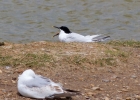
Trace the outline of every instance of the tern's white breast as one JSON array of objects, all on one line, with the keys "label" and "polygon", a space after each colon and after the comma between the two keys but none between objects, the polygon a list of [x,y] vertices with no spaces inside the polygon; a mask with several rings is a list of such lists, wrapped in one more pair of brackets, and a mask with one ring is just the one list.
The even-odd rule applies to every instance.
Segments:
[{"label": "tern's white breast", "polygon": [[66,42],[67,38],[68,33],[67,35],[63,30],[60,30],[59,39],[61,41]]}]

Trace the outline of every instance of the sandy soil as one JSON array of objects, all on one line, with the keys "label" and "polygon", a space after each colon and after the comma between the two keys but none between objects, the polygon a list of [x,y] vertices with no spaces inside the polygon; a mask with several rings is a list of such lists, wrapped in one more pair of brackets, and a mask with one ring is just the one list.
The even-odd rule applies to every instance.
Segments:
[{"label": "sandy soil", "polygon": [[[18,75],[22,73],[25,70],[30,68],[34,70],[38,74],[42,75],[51,79],[56,82],[62,83],[65,88],[67,88],[81,91],[82,95],[80,95],[73,97],[72,96],[73,100],[140,100],[140,46],[131,46],[117,45],[119,46],[109,44],[97,43],[58,43],[48,42],[40,41],[42,42],[37,42],[25,44],[21,44],[5,43],[5,45],[0,47],[0,100],[33,100],[19,95],[17,89],[17,85]],[[65,99],[60,99],[63,100]]]}]

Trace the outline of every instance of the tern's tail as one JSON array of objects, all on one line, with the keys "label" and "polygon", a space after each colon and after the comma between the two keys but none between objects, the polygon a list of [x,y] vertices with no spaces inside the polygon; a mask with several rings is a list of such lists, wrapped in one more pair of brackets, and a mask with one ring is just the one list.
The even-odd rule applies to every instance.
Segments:
[{"label": "tern's tail", "polygon": [[96,42],[100,42],[110,39],[110,36],[105,36],[105,37],[93,38],[92,41]]},{"label": "tern's tail", "polygon": [[76,95],[80,95],[81,94],[80,91],[71,90],[69,89],[65,89],[65,92],[60,94],[54,94],[53,97],[55,98],[68,97],[75,96]]}]

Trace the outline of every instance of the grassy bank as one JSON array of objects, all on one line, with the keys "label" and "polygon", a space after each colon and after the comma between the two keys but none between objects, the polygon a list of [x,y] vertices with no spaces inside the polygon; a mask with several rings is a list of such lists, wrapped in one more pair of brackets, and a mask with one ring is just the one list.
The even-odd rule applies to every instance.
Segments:
[{"label": "grassy bank", "polygon": [[55,66],[55,64],[60,62],[68,64],[77,65],[79,65],[84,66],[86,62],[87,63],[91,65],[98,66],[115,66],[122,63],[127,63],[127,62],[131,56],[132,57],[135,52],[132,51],[132,49],[135,49],[136,50],[140,48],[140,42],[132,41],[112,41],[108,43],[61,43],[45,42],[41,41],[43,42],[37,42],[25,44],[19,44],[5,43],[5,45],[0,47],[0,66],[25,66],[34,67],[47,66],[48,63],[50,67],[51,66]]}]

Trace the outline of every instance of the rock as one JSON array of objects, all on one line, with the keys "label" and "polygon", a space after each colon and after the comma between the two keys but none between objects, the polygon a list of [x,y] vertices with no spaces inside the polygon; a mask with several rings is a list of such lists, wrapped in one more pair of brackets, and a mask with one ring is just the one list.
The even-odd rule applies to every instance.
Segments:
[{"label": "rock", "polygon": [[16,83],[16,81],[12,80],[12,83]]},{"label": "rock", "polygon": [[138,100],[140,100],[140,95],[136,95],[135,98]]},{"label": "rock", "polygon": [[0,75],[2,72],[2,70],[0,70]]},{"label": "rock", "polygon": [[110,80],[106,79],[102,79],[102,82],[110,82]]},{"label": "rock", "polygon": [[107,97],[105,97],[104,100],[111,100]]},{"label": "rock", "polygon": [[10,69],[12,67],[10,66],[5,66],[6,69]]},{"label": "rock", "polygon": [[124,100],[120,97],[116,97],[116,100]]},{"label": "rock", "polygon": [[126,100],[132,100],[132,98],[131,97],[127,97]]},{"label": "rock", "polygon": [[4,42],[0,42],[0,46],[3,46],[4,44]]},{"label": "rock", "polygon": [[85,97],[87,99],[91,99],[89,97]]},{"label": "rock", "polygon": [[122,90],[118,90],[119,93],[124,92],[128,92],[130,90],[126,89],[120,89]]},{"label": "rock", "polygon": [[131,75],[131,78],[135,78],[134,79],[138,77],[135,75]]},{"label": "rock", "polygon": [[110,78],[113,79],[120,78],[116,75],[114,75]]},{"label": "rock", "polygon": [[93,87],[96,85],[92,84],[90,85]]},{"label": "rock", "polygon": [[92,90],[103,90],[99,87],[92,87]]},{"label": "rock", "polygon": [[93,92],[92,92],[85,93],[89,96],[93,96],[95,94]]},{"label": "rock", "polygon": [[117,90],[117,92],[121,93],[122,91],[121,90]]},{"label": "rock", "polygon": [[11,96],[12,94],[13,93],[8,93],[7,96]]}]

